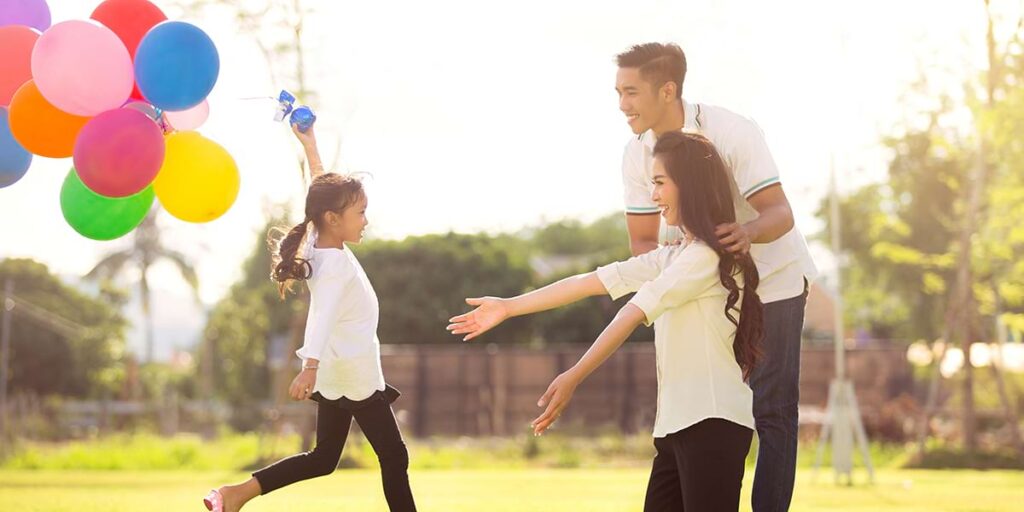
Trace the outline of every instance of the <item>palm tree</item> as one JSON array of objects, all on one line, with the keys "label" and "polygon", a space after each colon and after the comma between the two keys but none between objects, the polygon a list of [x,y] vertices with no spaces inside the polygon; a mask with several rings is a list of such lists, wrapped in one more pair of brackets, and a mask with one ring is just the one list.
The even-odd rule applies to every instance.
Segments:
[{"label": "palm tree", "polygon": [[132,246],[109,254],[101,260],[84,277],[90,280],[109,280],[131,269],[137,269],[139,273],[139,289],[144,320],[146,352],[144,361],[152,363],[154,350],[153,321],[151,307],[151,292],[148,279],[148,272],[152,265],[164,258],[173,263],[192,290],[195,300],[199,302],[197,273],[187,258],[181,253],[167,248],[161,242],[159,229],[155,220],[160,208],[154,208],[134,231]]}]

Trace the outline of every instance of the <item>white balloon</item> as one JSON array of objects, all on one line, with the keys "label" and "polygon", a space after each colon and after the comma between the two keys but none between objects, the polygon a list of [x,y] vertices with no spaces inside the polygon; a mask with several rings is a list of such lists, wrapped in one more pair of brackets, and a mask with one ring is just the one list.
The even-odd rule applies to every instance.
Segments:
[{"label": "white balloon", "polygon": [[177,131],[185,131],[194,130],[203,124],[209,118],[209,106],[207,101],[203,100],[200,104],[188,110],[176,112],[169,111],[165,111],[164,114],[169,124]]}]

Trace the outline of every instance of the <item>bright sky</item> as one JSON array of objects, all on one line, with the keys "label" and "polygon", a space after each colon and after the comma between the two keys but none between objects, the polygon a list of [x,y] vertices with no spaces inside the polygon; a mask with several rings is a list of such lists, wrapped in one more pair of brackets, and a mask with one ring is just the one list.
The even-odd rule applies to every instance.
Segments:
[{"label": "bright sky", "polygon": [[[928,75],[930,89],[955,92],[985,62],[983,1],[873,0],[857,2],[722,0],[699,2],[632,0],[625,2],[564,1],[466,2],[348,2],[305,0],[318,14],[307,22],[308,82],[320,93],[318,131],[326,163],[335,159],[335,141],[344,136],[340,159],[343,169],[369,172],[371,234],[389,238],[436,232],[504,231],[562,218],[590,219],[622,209],[620,171],[622,149],[630,133],[615,96],[613,56],[635,42],[675,41],[688,53],[689,70],[683,93],[688,100],[718,104],[756,119],[765,131],[802,230],[809,236],[821,228],[812,215],[827,188],[830,155],[835,153],[841,190],[884,177],[886,154],[878,144],[882,134],[893,133],[914,109],[904,98],[914,80]],[[295,164],[299,148],[284,125],[271,122],[271,105],[242,97],[275,95],[286,83],[274,83],[251,36],[240,33],[227,15],[188,20],[170,2],[156,1],[171,18],[193,22],[208,32],[220,48],[221,77],[209,100],[213,115],[199,131],[228,148],[241,168],[242,184],[238,200],[226,216],[202,226],[163,216],[166,241],[198,264],[203,301],[213,304],[238,276],[240,260],[248,254],[269,202],[301,201],[302,192]],[[72,161],[37,158],[25,179],[0,191],[0,257],[33,257],[63,274],[84,274],[104,254],[126,246],[129,237],[105,244],[84,239],[65,224],[59,208],[58,189]],[[99,1],[50,0],[54,22],[86,18]],[[185,288],[168,265],[154,272],[155,287],[179,291]]]}]

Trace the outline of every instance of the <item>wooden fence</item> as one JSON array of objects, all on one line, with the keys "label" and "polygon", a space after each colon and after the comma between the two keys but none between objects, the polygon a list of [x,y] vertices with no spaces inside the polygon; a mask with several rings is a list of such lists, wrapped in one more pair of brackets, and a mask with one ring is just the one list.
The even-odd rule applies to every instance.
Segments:
[{"label": "wooden fence", "polygon": [[[541,349],[513,346],[465,344],[447,346],[387,345],[382,348],[382,363],[386,380],[402,392],[402,396],[393,406],[407,436],[503,436],[526,432],[530,421],[542,411],[535,404],[554,377],[575,363],[588,347],[583,345],[551,346]],[[559,427],[583,430],[612,429],[626,433],[644,432],[653,428],[657,391],[654,345],[649,343],[627,343],[577,389],[573,401],[559,422]],[[198,429],[199,418],[214,416],[222,420],[231,415],[227,405],[167,398],[159,403],[62,401],[56,416],[73,431],[85,429],[116,430],[130,418],[143,419],[166,433]],[[902,347],[848,350],[847,359],[863,414],[868,417],[878,412],[887,402],[904,393],[914,393],[915,387]],[[801,375],[801,408],[803,420],[815,423],[826,404],[828,384],[833,374],[833,350],[807,347],[802,352]],[[291,404],[265,417],[280,417],[302,430],[308,427],[315,408],[308,404]],[[12,401],[8,417],[16,418],[41,409],[36,400]]]}]

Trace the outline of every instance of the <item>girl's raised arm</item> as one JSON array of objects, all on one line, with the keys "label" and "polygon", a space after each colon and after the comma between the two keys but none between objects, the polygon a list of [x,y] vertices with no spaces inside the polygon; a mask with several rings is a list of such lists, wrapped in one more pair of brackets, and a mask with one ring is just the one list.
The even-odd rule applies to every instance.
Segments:
[{"label": "girl's raised arm", "polygon": [[325,172],[318,150],[315,136],[314,127],[310,126],[305,133],[301,132],[295,124],[291,125],[293,132],[302,145],[304,150],[311,177],[311,180],[316,178]]}]

